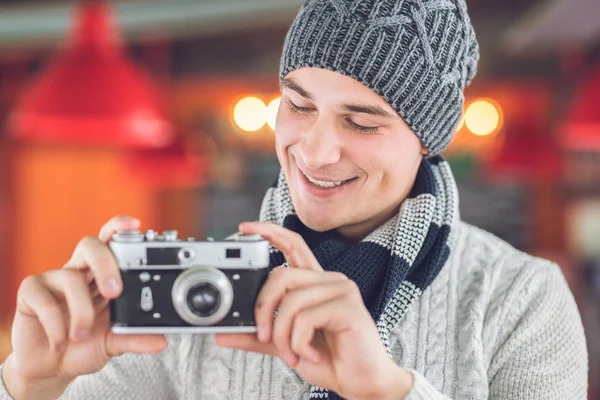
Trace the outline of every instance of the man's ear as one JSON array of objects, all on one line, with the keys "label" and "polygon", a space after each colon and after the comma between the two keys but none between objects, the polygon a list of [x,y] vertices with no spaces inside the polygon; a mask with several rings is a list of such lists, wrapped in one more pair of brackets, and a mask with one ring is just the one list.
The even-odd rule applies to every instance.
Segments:
[{"label": "man's ear", "polygon": [[424,157],[428,155],[429,153],[429,152],[424,145],[421,145],[421,155]]}]

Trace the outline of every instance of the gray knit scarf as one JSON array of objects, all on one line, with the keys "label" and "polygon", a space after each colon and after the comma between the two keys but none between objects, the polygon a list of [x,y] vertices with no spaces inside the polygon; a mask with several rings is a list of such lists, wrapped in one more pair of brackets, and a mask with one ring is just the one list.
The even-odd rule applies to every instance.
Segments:
[{"label": "gray knit scarf", "polygon": [[[324,232],[316,232],[305,226],[296,216],[284,175],[281,171],[275,184],[267,191],[261,207],[260,220],[276,223],[302,235],[325,271],[340,271],[358,284],[365,304],[377,326],[382,341],[390,357],[389,334],[408,308],[421,294],[435,278],[448,259],[453,240],[453,228],[459,219],[457,187],[449,166],[439,155],[422,160],[412,191],[400,208],[398,214],[377,229],[357,244],[347,244],[335,230]],[[320,398],[339,399],[338,394],[313,385],[310,398]],[[271,247],[271,268],[286,263],[281,251]]]}]

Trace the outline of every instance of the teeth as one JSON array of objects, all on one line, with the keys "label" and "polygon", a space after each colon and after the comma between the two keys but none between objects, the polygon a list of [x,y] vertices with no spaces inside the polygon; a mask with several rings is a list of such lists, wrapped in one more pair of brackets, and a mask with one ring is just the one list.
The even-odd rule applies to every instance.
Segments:
[{"label": "teeth", "polygon": [[313,178],[308,175],[304,174],[310,182],[320,187],[326,188],[330,188],[338,186],[339,186],[346,181],[329,182],[317,180]]}]

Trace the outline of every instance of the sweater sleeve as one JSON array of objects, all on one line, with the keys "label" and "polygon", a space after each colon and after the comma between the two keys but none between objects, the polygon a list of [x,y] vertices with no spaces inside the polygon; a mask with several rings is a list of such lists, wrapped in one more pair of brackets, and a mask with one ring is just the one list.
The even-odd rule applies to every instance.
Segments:
[{"label": "sweater sleeve", "polygon": [[488,371],[490,399],[587,399],[588,381],[588,357],[585,337],[582,322],[575,300],[559,267],[555,264],[544,261],[539,261],[530,266],[533,272],[517,294],[507,305],[502,331],[500,335]]},{"label": "sweater sleeve", "polygon": [[[93,374],[81,376],[75,379],[58,400],[66,400],[85,399],[89,400],[114,399],[157,399],[174,400],[180,398],[177,390],[179,386],[174,378],[178,367],[175,355],[179,340],[175,337],[169,337],[169,344],[167,349],[159,355],[146,355],[128,354],[114,358],[100,371]],[[0,400],[13,400],[7,390],[0,378]],[[2,367],[0,365],[0,377]]]},{"label": "sweater sleeve", "polygon": [[[498,328],[499,332],[488,371],[489,389],[489,399],[503,400],[516,399],[558,399],[587,400],[588,380],[588,357],[583,327],[577,305],[560,269],[557,265],[542,260],[530,264],[531,269],[522,273],[528,276],[519,281],[519,287],[510,298],[506,299],[504,321]],[[450,399],[438,391],[420,372],[410,370],[414,377],[414,386],[404,400],[447,400]]]},{"label": "sweater sleeve", "polygon": [[450,398],[446,396],[441,393],[419,372],[415,370],[409,369],[407,370],[413,374],[414,379],[413,383],[413,387],[404,400],[450,400]]}]

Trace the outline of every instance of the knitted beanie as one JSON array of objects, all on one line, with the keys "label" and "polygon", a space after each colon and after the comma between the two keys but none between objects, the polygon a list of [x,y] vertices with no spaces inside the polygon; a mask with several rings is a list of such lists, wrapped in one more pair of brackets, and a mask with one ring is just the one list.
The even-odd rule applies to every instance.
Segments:
[{"label": "knitted beanie", "polygon": [[317,67],[331,70],[356,79],[383,97],[410,126],[431,155],[438,154],[450,143],[462,114],[464,100],[463,90],[475,76],[479,57],[478,44],[467,11],[465,0],[307,0],[301,8],[287,34],[280,65],[280,79],[292,71],[304,67]]}]

